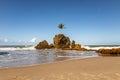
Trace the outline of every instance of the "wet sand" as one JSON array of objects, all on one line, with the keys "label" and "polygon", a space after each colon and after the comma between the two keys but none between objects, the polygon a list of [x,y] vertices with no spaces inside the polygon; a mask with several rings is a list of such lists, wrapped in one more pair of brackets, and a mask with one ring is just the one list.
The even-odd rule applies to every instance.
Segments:
[{"label": "wet sand", "polygon": [[0,80],[120,80],[120,57],[100,57],[98,58],[91,58],[85,59],[73,60],[61,62],[57,62],[48,64],[37,65],[35,66],[21,67],[5,69],[0,69]]}]

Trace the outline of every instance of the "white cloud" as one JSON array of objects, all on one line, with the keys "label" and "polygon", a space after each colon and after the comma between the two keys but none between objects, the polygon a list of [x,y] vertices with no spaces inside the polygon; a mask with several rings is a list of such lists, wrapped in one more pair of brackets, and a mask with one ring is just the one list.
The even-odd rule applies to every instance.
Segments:
[{"label": "white cloud", "polygon": [[36,39],[38,38],[33,38],[28,42],[32,42],[32,43],[36,42]]},{"label": "white cloud", "polygon": [[21,40],[16,41],[19,42],[19,43],[23,41]]},{"label": "white cloud", "polygon": [[4,39],[4,42],[8,42],[8,39]]},{"label": "white cloud", "polygon": [[27,43],[29,41],[21,40],[19,40],[15,42],[19,43]]},{"label": "white cloud", "polygon": [[19,45],[24,44],[34,44],[35,43],[37,38],[33,37],[35,38],[31,38],[33,39],[27,41],[23,40],[13,40],[5,38],[4,39],[0,39],[0,45],[3,44],[3,45],[6,44],[13,44],[11,45],[17,44],[21,44]]}]

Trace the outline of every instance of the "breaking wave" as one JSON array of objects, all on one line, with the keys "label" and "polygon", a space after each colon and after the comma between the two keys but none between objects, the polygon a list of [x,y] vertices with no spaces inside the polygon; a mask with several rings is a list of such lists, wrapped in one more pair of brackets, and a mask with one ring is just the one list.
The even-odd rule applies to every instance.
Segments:
[{"label": "breaking wave", "polygon": [[119,48],[120,48],[120,45],[94,45],[96,46],[92,45],[93,46],[82,46],[85,48],[89,50],[93,50],[106,49]]},{"label": "breaking wave", "polygon": [[0,47],[0,51],[8,51],[21,50],[35,50],[34,46],[24,47],[14,46],[16,47],[13,46],[11,47]]},{"label": "breaking wave", "polygon": [[99,55],[94,51],[84,51],[68,50],[64,50],[54,49],[50,49],[38,50],[34,49],[34,47],[19,48],[15,48],[11,47],[13,48],[3,48],[5,49],[1,48],[0,51],[1,55],[0,56],[0,68],[13,67],[25,66],[29,66],[39,64],[49,63],[59,61],[61,61],[75,59],[79,59],[93,57],[99,57]]}]

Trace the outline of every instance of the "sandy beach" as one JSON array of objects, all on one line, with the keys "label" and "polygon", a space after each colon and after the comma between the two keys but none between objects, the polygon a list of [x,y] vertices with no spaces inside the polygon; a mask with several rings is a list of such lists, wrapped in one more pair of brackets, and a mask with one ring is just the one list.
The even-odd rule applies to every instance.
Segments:
[{"label": "sandy beach", "polygon": [[91,58],[85,59],[73,60],[61,62],[57,62],[53,63],[38,65],[25,67],[21,67],[5,69],[0,69],[0,80],[120,80],[120,57],[100,57],[98,58]]}]

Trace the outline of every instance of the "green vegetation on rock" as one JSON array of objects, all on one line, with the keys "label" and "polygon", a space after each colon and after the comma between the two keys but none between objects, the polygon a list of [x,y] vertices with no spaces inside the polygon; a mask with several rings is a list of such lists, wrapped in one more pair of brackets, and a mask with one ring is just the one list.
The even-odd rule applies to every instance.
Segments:
[{"label": "green vegetation on rock", "polygon": [[64,24],[59,24],[58,27],[59,29],[63,29],[64,28]]}]

